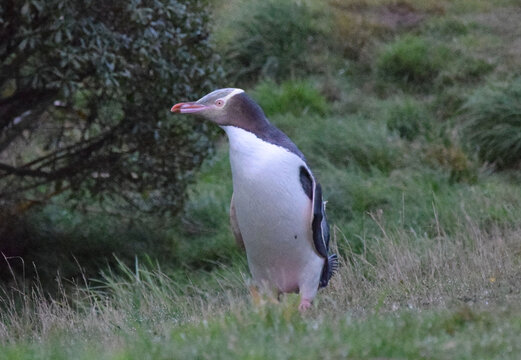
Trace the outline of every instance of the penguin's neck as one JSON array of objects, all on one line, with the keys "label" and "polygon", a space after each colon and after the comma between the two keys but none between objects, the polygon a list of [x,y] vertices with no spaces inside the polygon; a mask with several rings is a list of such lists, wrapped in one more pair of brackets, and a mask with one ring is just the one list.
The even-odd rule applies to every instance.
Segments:
[{"label": "penguin's neck", "polygon": [[230,154],[238,155],[242,157],[252,157],[261,156],[271,144],[268,143],[259,138],[258,136],[251,132],[241,128],[233,126],[223,126],[222,128],[224,129],[228,137],[230,145]]},{"label": "penguin's neck", "polygon": [[278,146],[265,142],[254,134],[244,129],[232,126],[227,126],[223,128],[227,134],[230,146],[230,162],[232,170],[232,174],[235,180],[245,177],[250,178],[254,177],[263,172],[273,158],[277,150]]},{"label": "penguin's neck", "polygon": [[298,166],[305,163],[299,157],[284,147],[265,141],[254,134],[241,128],[232,126],[222,126],[229,138],[230,148],[230,160],[234,182],[250,181],[254,180],[259,181],[267,176],[276,178],[282,175],[280,172],[284,173],[288,171],[298,171]]}]

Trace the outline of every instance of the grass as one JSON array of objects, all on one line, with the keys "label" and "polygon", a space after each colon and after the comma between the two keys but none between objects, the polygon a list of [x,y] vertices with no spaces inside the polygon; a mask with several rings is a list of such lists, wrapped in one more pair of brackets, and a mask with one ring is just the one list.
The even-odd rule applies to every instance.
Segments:
[{"label": "grass", "polygon": [[[175,262],[176,258],[171,254],[172,238],[165,233],[161,219],[143,216],[140,221],[133,221],[111,214],[105,213],[95,206],[95,202],[87,201],[91,210],[73,210],[63,206],[63,197],[54,200],[42,210],[30,213],[22,222],[23,231],[10,237],[6,235],[5,242],[14,244],[14,255],[8,252],[3,254],[8,258],[5,262],[1,254],[0,277],[5,283],[13,280],[10,270],[28,279],[38,277],[47,291],[52,292],[55,288],[55,278],[58,274],[65,279],[78,278],[82,270],[88,277],[97,277],[101,268],[115,265],[114,254],[127,263],[132,263],[137,253],[144,259],[149,256],[160,261]],[[11,269],[7,269],[7,263]]]},{"label": "grass", "polygon": [[[142,358],[159,359],[175,357],[188,359],[197,358],[246,358],[261,359],[266,358],[281,359],[297,356],[304,359],[353,357],[358,358],[372,358],[382,356],[397,358],[464,359],[515,359],[520,346],[513,335],[520,330],[519,315],[512,309],[503,310],[498,314],[493,314],[486,310],[469,311],[464,308],[458,312],[440,311],[428,311],[419,319],[413,312],[407,311],[384,315],[372,315],[362,320],[350,317],[326,318],[309,321],[298,319],[287,321],[278,309],[235,314],[228,317],[218,317],[206,323],[204,330],[192,324],[181,326],[164,336],[159,336],[152,342],[139,335],[122,341],[129,346],[124,349],[103,350],[99,344],[80,344],[84,349],[81,353],[70,354],[58,340],[53,348],[39,349],[8,347],[4,353],[11,358],[17,357],[22,358],[41,352],[52,358],[88,358],[95,355],[102,359],[133,359]],[[497,330],[500,334],[491,334],[492,329]],[[321,334],[330,334],[326,339]]]},{"label": "grass", "polygon": [[214,36],[218,50],[228,60],[222,64],[225,71],[230,79],[235,83],[251,84],[264,77],[276,80],[282,80],[296,76],[301,76],[313,69],[313,52],[306,56],[300,55],[309,51],[311,44],[319,42],[320,32],[315,18],[320,16],[317,11],[306,2],[292,1],[277,2],[272,0],[264,1],[243,2],[239,0],[227,5],[222,4],[224,8],[223,13],[217,17],[217,21],[220,26],[216,30]]},{"label": "grass", "polygon": [[412,86],[419,87],[424,86],[432,81],[441,71],[449,55],[448,49],[442,47],[434,48],[424,39],[420,37],[409,35],[397,40],[393,43],[387,46],[380,55],[376,64],[378,75],[388,81],[393,81],[404,86]]},{"label": "grass", "polygon": [[400,137],[409,140],[413,140],[419,136],[423,132],[428,131],[432,121],[430,113],[424,104],[413,99],[405,97],[406,98],[401,98],[391,105],[387,114],[386,115],[386,120],[387,126],[390,130],[398,133]]},{"label": "grass", "polygon": [[466,133],[469,141],[482,160],[490,162],[500,168],[516,167],[520,164],[521,154],[521,105],[519,101],[521,94],[521,78],[517,78],[503,86],[489,86],[476,90],[468,99],[463,108],[467,115]]},{"label": "grass", "polygon": [[[215,156],[205,161],[188,193],[188,201],[179,218],[150,222],[146,228],[120,228],[110,218],[81,218],[53,207],[38,216],[48,230],[41,239],[60,236],[58,243],[71,239],[71,253],[82,238],[87,250],[99,249],[103,242],[119,256],[96,277],[77,268],[75,278],[55,281],[55,293],[45,283],[19,277],[0,288],[0,359],[82,359],[243,358],[247,359],[330,358],[518,359],[521,349],[519,334],[521,327],[521,192],[518,167],[491,167],[489,159],[478,155],[484,144],[474,141],[467,129],[490,136],[489,125],[516,112],[516,62],[512,62],[511,33],[497,30],[519,18],[510,0],[495,4],[479,0],[431,1],[407,1],[414,14],[424,16],[416,27],[394,29],[390,37],[378,32],[380,17],[370,18],[371,29],[361,44],[344,48],[349,54],[321,53],[334,67],[303,78],[289,76],[279,84],[263,79],[247,91],[261,104],[272,121],[292,138],[306,156],[315,175],[323,185],[332,232],[334,251],[340,254],[341,267],[328,287],[320,291],[311,311],[302,316],[297,312],[298,294],[287,294],[277,301],[264,294],[249,294],[250,277],[244,254],[236,248],[227,222],[231,183],[226,141],[217,142]],[[384,1],[370,0],[365,7],[350,6],[348,18],[363,19],[390,8]],[[514,125],[494,139],[496,148],[519,142]],[[509,15],[510,22],[497,23],[496,14]],[[153,250],[164,254],[147,259],[144,253]],[[234,35],[221,30],[221,42]],[[359,30],[356,26],[342,30],[353,35]],[[340,13],[337,26],[348,26]],[[337,37],[332,51],[342,48]],[[80,237],[67,237],[69,232],[79,233]],[[318,4],[309,0],[309,10]],[[246,10],[232,9],[229,15]]]},{"label": "grass", "polygon": [[[457,358],[515,358],[520,348],[517,337],[521,322],[521,310],[519,306],[519,244],[521,230],[495,228],[488,232],[482,231],[470,220],[461,224],[462,230],[457,237],[448,237],[439,223],[439,235],[434,239],[406,230],[388,228],[375,215],[374,220],[382,231],[376,242],[371,242],[362,254],[349,253],[329,288],[321,293],[314,308],[304,317],[297,312],[297,295],[286,295],[279,304],[263,296],[251,298],[245,289],[246,267],[242,266],[223,266],[212,272],[165,274],[160,268],[150,269],[140,267],[139,263],[131,269],[120,263],[119,274],[108,273],[94,286],[78,286],[75,293],[51,299],[45,297],[42,289],[15,289],[2,294],[0,325],[0,340],[5,358],[89,358],[94,354],[101,359],[184,358],[286,358],[296,356],[304,358],[350,356],[354,357]],[[335,228],[336,244],[347,239]]]},{"label": "grass", "polygon": [[252,91],[252,95],[264,111],[268,117],[277,114],[286,114],[290,113],[296,116],[303,115],[310,113],[325,116],[328,112],[328,104],[325,98],[310,81],[304,81],[288,80],[278,85],[272,81],[265,81],[258,83]]}]

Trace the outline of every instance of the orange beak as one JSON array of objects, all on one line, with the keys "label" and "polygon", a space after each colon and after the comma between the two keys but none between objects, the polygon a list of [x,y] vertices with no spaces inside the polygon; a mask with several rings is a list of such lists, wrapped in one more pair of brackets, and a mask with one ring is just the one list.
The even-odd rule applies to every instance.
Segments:
[{"label": "orange beak", "polygon": [[198,112],[204,110],[208,108],[206,105],[199,104],[192,102],[188,102],[186,103],[180,103],[176,104],[171,108],[171,112],[178,113],[193,113]]}]

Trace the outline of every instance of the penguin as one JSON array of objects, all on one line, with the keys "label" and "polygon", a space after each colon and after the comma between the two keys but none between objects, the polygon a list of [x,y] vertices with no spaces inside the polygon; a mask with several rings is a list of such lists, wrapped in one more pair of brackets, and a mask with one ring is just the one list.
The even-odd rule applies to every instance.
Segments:
[{"label": "penguin", "polygon": [[321,187],[313,175],[303,154],[289,138],[268,120],[260,106],[241,89],[225,88],[213,91],[195,102],[181,102],[170,108],[173,113],[196,114],[215,123],[224,130],[229,140],[230,163],[232,172],[233,190],[230,207],[230,225],[237,243],[245,249],[249,268],[254,283],[261,287],[266,287],[279,293],[299,292],[300,296],[299,310],[303,312],[310,307],[318,289],[326,286],[338,266],[337,255],[329,253],[330,234]]}]

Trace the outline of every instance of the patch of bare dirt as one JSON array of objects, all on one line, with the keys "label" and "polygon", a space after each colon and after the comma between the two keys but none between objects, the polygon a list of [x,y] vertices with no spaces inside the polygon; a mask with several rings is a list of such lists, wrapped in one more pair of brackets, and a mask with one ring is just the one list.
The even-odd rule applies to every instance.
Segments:
[{"label": "patch of bare dirt", "polygon": [[384,28],[389,31],[398,31],[402,29],[408,29],[416,27],[422,23],[427,18],[428,13],[418,9],[406,1],[402,1],[385,4],[372,5],[362,1],[350,1],[332,0],[330,4],[341,11],[357,15],[363,17],[367,22],[379,27]]},{"label": "patch of bare dirt", "polygon": [[427,14],[419,11],[409,4],[405,2],[398,2],[398,3],[379,6],[376,10],[377,17],[380,23],[393,30],[413,28],[417,26],[425,19]]}]

